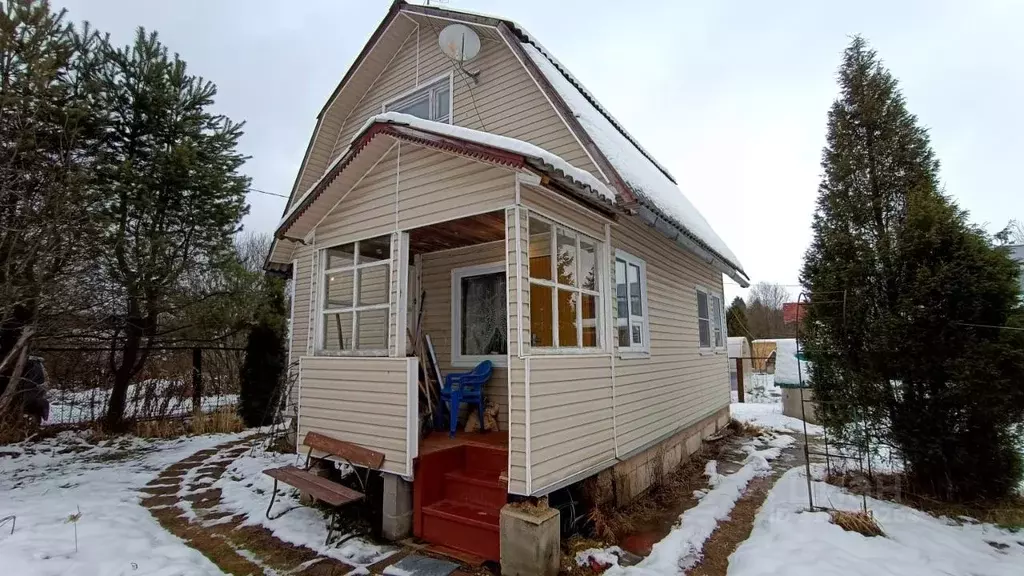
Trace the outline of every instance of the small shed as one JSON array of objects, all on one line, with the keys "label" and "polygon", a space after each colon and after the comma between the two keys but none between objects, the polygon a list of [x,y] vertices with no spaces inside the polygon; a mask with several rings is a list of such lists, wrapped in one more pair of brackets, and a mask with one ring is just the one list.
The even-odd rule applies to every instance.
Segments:
[{"label": "small shed", "polygon": [[753,341],[752,346],[752,357],[753,355],[752,365],[753,369],[762,373],[773,373],[775,360],[776,343],[776,339],[758,339]]},{"label": "small shed", "polygon": [[744,337],[728,337],[728,349],[729,365],[731,381],[731,390],[738,390],[738,385],[737,360],[741,359],[742,367],[744,375],[750,375],[752,371],[751,359],[752,355],[749,341]]}]

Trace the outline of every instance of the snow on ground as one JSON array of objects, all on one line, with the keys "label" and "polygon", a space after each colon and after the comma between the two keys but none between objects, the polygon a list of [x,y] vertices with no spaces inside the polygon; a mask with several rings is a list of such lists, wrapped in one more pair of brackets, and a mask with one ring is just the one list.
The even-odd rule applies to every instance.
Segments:
[{"label": "snow on ground", "polygon": [[[1024,536],[986,524],[961,524],[932,516],[899,504],[867,498],[869,508],[887,536],[869,538],[831,524],[827,512],[808,513],[807,483],[803,468],[794,468],[783,475],[773,488],[757,516],[750,536],[729,559],[729,576],[790,575],[839,576],[930,575],[1019,576],[1024,573]],[[860,510],[862,498],[820,481],[812,481],[815,505],[844,510]],[[815,473],[820,473],[821,465],[815,465]]]},{"label": "snow on ground", "polygon": [[[221,574],[220,570],[200,553],[163,529],[140,503],[140,489],[164,468],[196,452],[245,435],[212,435],[153,441],[130,437],[115,438],[92,445],[75,433],[65,432],[55,438],[34,443],[0,447],[0,464],[0,516],[17,515],[16,527],[12,535],[9,523],[0,528],[0,556],[4,574],[33,576],[73,574],[77,576],[144,574],[177,575]],[[74,528],[67,518],[81,511],[77,525],[78,546],[76,552]]]},{"label": "snow on ground", "polygon": [[605,573],[610,576],[650,576],[679,574],[693,567],[700,561],[703,545],[715,530],[719,522],[728,518],[731,511],[751,480],[771,473],[770,461],[779,458],[782,448],[794,442],[792,437],[770,433],[744,443],[741,447],[747,455],[741,468],[734,473],[725,475],[718,473],[716,460],[709,461],[704,472],[709,480],[709,490],[700,495],[698,504],[681,514],[678,526],[674,527],[664,539],[654,545],[649,556],[635,566],[625,567],[614,565]]},{"label": "snow on ground", "polygon": [[[797,418],[782,415],[782,405],[777,403],[770,404],[750,403],[731,403],[730,408],[731,417],[737,420],[780,432],[803,433],[804,422]],[[823,433],[823,427],[807,423],[807,431],[809,435],[819,435]]]},{"label": "snow on ground", "polygon": [[[174,416],[191,414],[193,406],[192,397],[185,394],[185,385],[181,382],[170,380],[148,380],[143,382],[129,385],[126,396],[125,418],[130,420],[140,418]],[[77,424],[98,420],[106,414],[110,390],[102,388],[94,388],[75,392],[55,390],[49,392],[50,410],[49,419],[43,424]],[[239,397],[235,394],[205,395],[202,401],[204,412],[211,412],[217,409],[236,405]]]},{"label": "snow on ground", "polygon": [[337,546],[324,546],[327,533],[327,520],[319,510],[301,505],[296,490],[284,485],[279,485],[279,492],[271,513],[277,518],[268,521],[265,514],[273,487],[273,479],[263,474],[263,470],[286,465],[303,465],[305,455],[275,453],[257,450],[242,455],[229,465],[224,474],[213,486],[222,490],[222,503],[218,509],[235,514],[242,513],[248,515],[243,524],[260,525],[271,531],[275,537],[293,544],[305,546],[323,555],[332,557],[355,566],[366,566],[377,562],[397,551],[394,547],[377,545],[358,537],[350,539]]}]

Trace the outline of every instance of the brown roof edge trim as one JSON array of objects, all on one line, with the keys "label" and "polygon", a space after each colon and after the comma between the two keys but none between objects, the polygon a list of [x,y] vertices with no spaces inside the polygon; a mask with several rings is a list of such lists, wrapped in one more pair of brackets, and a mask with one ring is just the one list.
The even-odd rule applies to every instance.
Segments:
[{"label": "brown roof edge trim", "polygon": [[501,22],[498,26],[499,31],[508,44],[527,68],[549,100],[558,108],[558,113],[564,118],[570,129],[580,139],[591,156],[599,163],[601,170],[611,177],[613,186],[617,189],[624,203],[628,204],[637,200],[621,176],[613,167],[602,150],[590,137],[560,94],[554,88],[522,47],[518,37],[505,22]]}]

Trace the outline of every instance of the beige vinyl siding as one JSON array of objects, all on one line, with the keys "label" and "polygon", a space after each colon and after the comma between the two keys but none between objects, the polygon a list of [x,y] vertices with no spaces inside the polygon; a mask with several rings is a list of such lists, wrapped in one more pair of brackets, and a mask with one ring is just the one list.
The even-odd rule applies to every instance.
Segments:
[{"label": "beige vinyl siding", "polygon": [[548,356],[534,355],[528,359],[529,372],[531,459],[532,492],[536,493],[555,483],[614,460],[615,454],[613,435],[611,363],[610,355]]},{"label": "beige vinyl siding", "polygon": [[718,294],[722,294],[722,274],[687,251],[681,250],[665,237],[632,217],[622,219],[612,232],[613,248],[620,249],[646,261],[651,353],[648,359],[616,359],[616,416],[620,455],[628,454],[675,431],[682,429],[728,405],[730,398],[727,353],[701,355],[698,347],[696,286],[700,285]]},{"label": "beige vinyl siding", "polygon": [[476,83],[454,70],[453,62],[440,52],[436,35],[444,23],[412,15],[420,24],[418,35],[414,32],[345,121],[331,155],[332,159],[341,154],[368,119],[381,112],[383,104],[418,86],[423,86],[443,75],[454,74],[454,124],[527,141],[558,155],[575,166],[596,173],[594,164],[516,57],[503,41],[489,39],[484,33],[480,54],[467,65],[472,71],[481,71]]},{"label": "beige vinyl siding", "polygon": [[514,203],[515,193],[515,175],[511,170],[409,144],[401,143],[400,174],[398,198],[398,224],[401,229],[410,229],[457,218],[501,209]]},{"label": "beige vinyl siding", "polygon": [[503,208],[513,203],[515,196],[515,179],[513,171],[477,161],[405,143],[397,144],[346,194],[315,229],[319,246],[325,247],[390,233],[398,227],[404,230]]},{"label": "beige vinyl siding", "polygon": [[295,253],[295,265],[293,269],[292,286],[291,336],[289,352],[289,372],[293,378],[289,398],[289,405],[296,408],[298,397],[298,362],[301,357],[307,355],[308,334],[310,311],[310,284],[312,276],[312,247],[299,245]]},{"label": "beige vinyl siding", "polygon": [[[504,240],[451,250],[423,254],[421,268],[421,289],[426,291],[423,325],[424,333],[430,336],[443,374],[456,371],[465,371],[470,368],[452,366],[452,347],[455,336],[452,332],[452,270],[463,267],[505,262],[505,245]],[[485,399],[499,405],[499,429],[508,430],[508,393],[506,368],[496,366],[490,380],[485,388]]]},{"label": "beige vinyl siding", "polygon": [[307,356],[301,359],[300,370],[302,383],[300,392],[299,443],[310,430],[385,453],[384,471],[408,475],[407,466],[408,362],[407,358],[344,358]]},{"label": "beige vinyl siding", "polygon": [[524,350],[520,350],[519,317],[521,311],[523,326],[529,326],[529,292],[526,286],[528,263],[526,251],[526,212],[518,208],[506,209],[506,259],[508,274],[508,336],[509,364],[507,375],[510,401],[509,420],[509,493],[529,495],[527,483],[526,387],[526,366],[521,354],[529,351],[524,340]]}]

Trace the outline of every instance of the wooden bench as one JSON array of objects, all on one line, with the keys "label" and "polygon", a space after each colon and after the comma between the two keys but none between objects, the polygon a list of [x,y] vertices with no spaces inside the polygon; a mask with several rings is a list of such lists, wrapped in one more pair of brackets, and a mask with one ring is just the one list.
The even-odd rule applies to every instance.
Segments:
[{"label": "wooden bench", "polygon": [[[385,454],[314,432],[308,432],[303,442],[308,448],[305,468],[286,466],[264,470],[264,473],[274,479],[274,486],[266,514],[268,519],[280,518],[287,510],[275,517],[271,517],[271,510],[275,501],[279,482],[293,486],[316,500],[321,501],[335,508],[365,499],[366,484],[371,470],[380,470],[385,458]],[[328,454],[341,459],[351,466],[363,492],[358,491],[310,472],[309,469],[313,462],[312,454],[314,450]],[[330,519],[327,541],[329,543],[334,528],[337,509]],[[365,477],[359,475],[357,465],[366,469]]]}]

